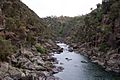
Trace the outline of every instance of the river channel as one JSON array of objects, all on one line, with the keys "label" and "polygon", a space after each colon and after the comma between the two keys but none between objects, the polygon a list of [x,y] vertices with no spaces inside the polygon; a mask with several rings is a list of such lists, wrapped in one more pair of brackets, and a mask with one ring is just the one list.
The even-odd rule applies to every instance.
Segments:
[{"label": "river channel", "polygon": [[120,77],[111,72],[107,72],[100,66],[96,64],[90,62],[89,59],[80,54],[73,51],[74,52],[70,52],[68,49],[70,48],[68,48],[69,46],[63,43],[58,43],[57,45],[61,47],[62,49],[63,47],[63,52],[59,54],[55,54],[54,57],[56,57],[58,59],[59,63],[55,65],[61,66],[65,69],[63,71],[56,74],[54,75],[58,77],[59,77],[64,80],[120,80]]}]

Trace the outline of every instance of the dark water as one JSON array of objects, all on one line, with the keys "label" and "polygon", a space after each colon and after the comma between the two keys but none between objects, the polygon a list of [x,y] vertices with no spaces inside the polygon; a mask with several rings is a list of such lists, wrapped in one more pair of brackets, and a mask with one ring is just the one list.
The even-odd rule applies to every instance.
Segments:
[{"label": "dark water", "polygon": [[[120,77],[114,74],[115,73],[110,73],[105,71],[99,66],[90,62],[89,61],[88,59],[81,55],[74,52],[69,52],[68,49],[68,45],[67,45],[63,43],[58,43],[59,46],[65,50],[60,54],[55,54],[55,57],[59,60],[59,64],[55,64],[63,67],[64,67],[64,70],[63,71],[58,73],[59,74],[55,74],[55,76],[59,77],[64,80],[120,80]],[[89,63],[83,63],[80,61],[84,61]],[[66,59],[67,58],[69,59]]]}]

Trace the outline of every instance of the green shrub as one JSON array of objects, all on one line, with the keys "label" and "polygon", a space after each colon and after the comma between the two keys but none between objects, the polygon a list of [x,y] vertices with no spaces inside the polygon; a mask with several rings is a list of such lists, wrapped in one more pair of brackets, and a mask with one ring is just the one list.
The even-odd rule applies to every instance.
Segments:
[{"label": "green shrub", "polygon": [[38,52],[42,53],[43,54],[47,52],[47,51],[44,47],[39,44],[36,44],[35,46]]},{"label": "green shrub", "polygon": [[4,61],[7,60],[7,56],[9,56],[11,54],[15,52],[15,50],[13,46],[10,41],[6,40],[2,38],[0,38],[0,61]]},{"label": "green shrub", "polygon": [[100,12],[99,10],[96,16],[96,20],[100,22],[102,20],[102,16],[103,14],[101,9]]},{"label": "green shrub", "polygon": [[61,36],[64,32],[64,30],[62,26],[61,27],[60,31],[59,29],[59,33]]},{"label": "green shrub", "polygon": [[112,27],[109,25],[101,25],[103,26],[99,26],[99,27],[103,33],[105,35],[106,35],[112,32]]}]

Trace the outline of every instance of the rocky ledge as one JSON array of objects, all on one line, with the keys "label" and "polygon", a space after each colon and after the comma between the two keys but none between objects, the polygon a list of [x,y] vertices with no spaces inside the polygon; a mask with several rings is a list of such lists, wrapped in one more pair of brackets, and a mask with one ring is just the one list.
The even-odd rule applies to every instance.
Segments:
[{"label": "rocky ledge", "polygon": [[40,53],[33,49],[34,50],[30,49],[25,49],[25,48],[21,50],[20,50],[15,54],[14,54],[9,57],[8,56],[8,61],[6,62],[1,62],[0,65],[0,80],[62,80],[59,78],[52,75],[55,73],[60,71],[57,71],[59,67],[54,66],[54,63],[57,62],[56,58],[53,57],[48,54],[47,55],[43,54]]}]

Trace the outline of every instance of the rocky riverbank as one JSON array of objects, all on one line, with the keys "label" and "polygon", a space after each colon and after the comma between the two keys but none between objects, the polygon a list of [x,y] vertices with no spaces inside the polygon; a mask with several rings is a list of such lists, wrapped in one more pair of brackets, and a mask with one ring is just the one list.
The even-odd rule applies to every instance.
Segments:
[{"label": "rocky riverbank", "polygon": [[87,43],[81,45],[79,44],[71,43],[70,47],[70,51],[74,50],[77,51],[77,52],[82,54],[83,55],[88,57],[93,63],[97,63],[97,64],[102,66],[106,71],[112,71],[118,73],[120,73],[120,54],[117,53],[117,50],[110,50],[106,53],[102,52],[100,52],[98,47],[94,47],[90,48]]},{"label": "rocky riverbank", "polygon": [[9,57],[8,56],[8,61],[6,62],[1,62],[0,65],[0,80],[62,80],[58,78],[54,76],[53,77],[53,73],[60,72],[56,70],[59,70],[60,67],[58,67],[54,66],[54,63],[57,62],[56,58],[52,57],[50,52],[50,54],[42,54],[38,52],[37,51],[35,48],[29,49],[25,48],[19,51],[15,54],[14,54]]}]

